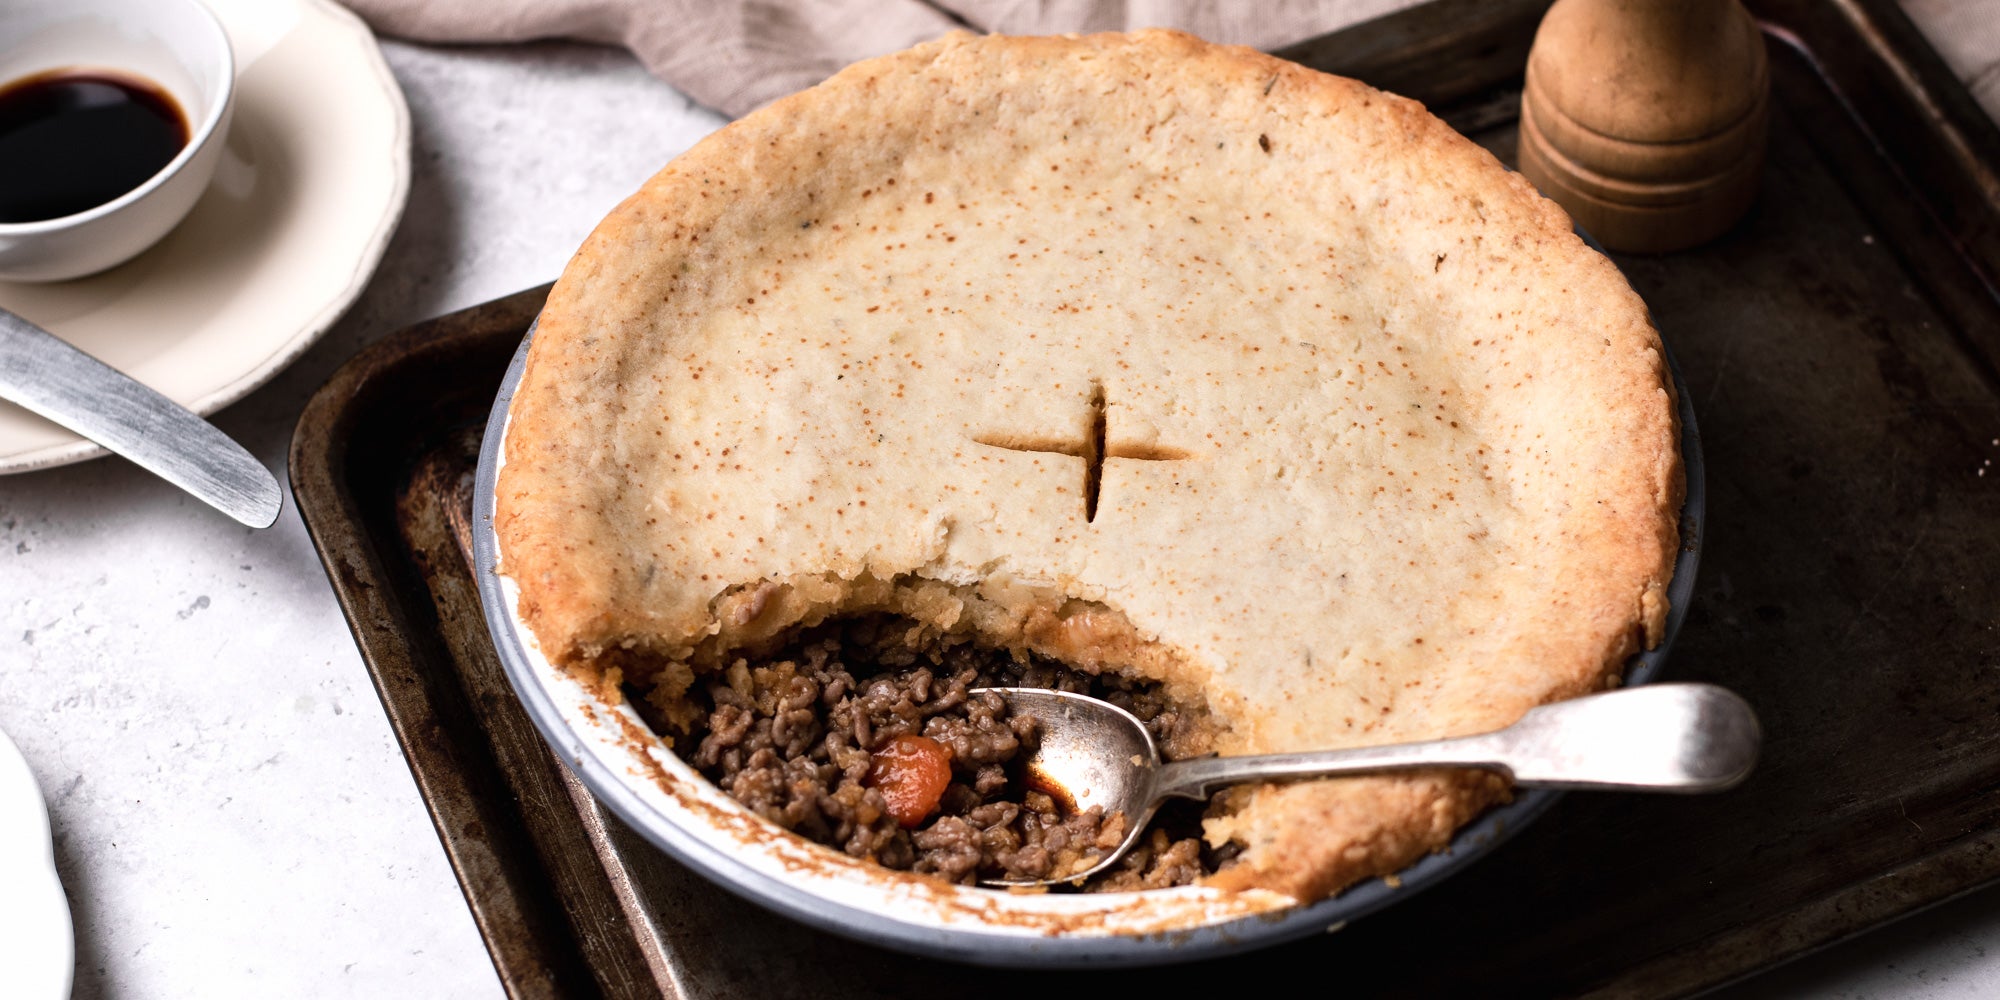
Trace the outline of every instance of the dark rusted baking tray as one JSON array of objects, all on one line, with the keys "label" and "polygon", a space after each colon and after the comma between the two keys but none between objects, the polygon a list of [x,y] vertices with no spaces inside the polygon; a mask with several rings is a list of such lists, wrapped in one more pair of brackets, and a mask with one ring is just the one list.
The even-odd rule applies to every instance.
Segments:
[{"label": "dark rusted baking tray", "polygon": [[[1750,217],[1722,240],[1693,252],[1618,260],[1653,309],[1685,372],[1703,428],[1710,500],[1702,581],[1666,675],[1729,684],[1757,705],[1768,729],[1765,762],[1750,783],[1727,795],[1697,800],[1573,795],[1470,871],[1339,932],[1240,958],[1120,974],[977,971],[860,946],[778,919],[691,876],[597,809],[542,744],[502,677],[477,604],[463,543],[478,428],[509,357],[546,293],[539,288],[407,329],[365,350],[311,400],[290,457],[296,497],[507,991],[517,997],[726,997],[995,996],[1023,991],[1182,995],[1306,979],[1350,996],[1678,996],[1728,981],[2000,878],[2000,542],[2000,148],[2000,135],[1888,0],[1777,0],[1751,5],[1769,26],[1777,107],[1763,189]],[[1287,55],[1415,96],[1511,161],[1520,69],[1542,3],[1444,0],[1302,45]]]}]

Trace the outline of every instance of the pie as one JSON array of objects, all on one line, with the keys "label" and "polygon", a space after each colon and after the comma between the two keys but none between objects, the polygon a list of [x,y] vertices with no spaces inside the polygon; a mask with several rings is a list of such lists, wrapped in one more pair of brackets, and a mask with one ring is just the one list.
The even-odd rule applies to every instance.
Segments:
[{"label": "pie", "polygon": [[[551,661],[635,702],[684,756],[730,704],[796,745],[786,712],[823,731],[830,680],[797,687],[812,657],[853,659],[889,647],[944,685],[958,656],[1095,679],[1166,705],[1184,753],[1249,754],[1435,738],[1502,728],[1533,706],[1617,684],[1626,659],[1661,638],[1683,491],[1672,385],[1648,311],[1611,263],[1581,242],[1558,207],[1414,102],[1251,51],[1164,31],[1049,38],[955,36],[861,64],[725,127],[667,166],[593,231],[549,296],[512,407],[496,497],[502,571],[519,584],[520,614]],[[1491,774],[1442,771],[1238,788],[1195,817],[1215,887],[1264,887],[1310,901],[1443,848],[1457,827],[1508,793]],[[791,793],[764,782],[763,813],[778,819]],[[832,752],[879,751],[875,728]],[[819,773],[867,766],[824,758]]]}]

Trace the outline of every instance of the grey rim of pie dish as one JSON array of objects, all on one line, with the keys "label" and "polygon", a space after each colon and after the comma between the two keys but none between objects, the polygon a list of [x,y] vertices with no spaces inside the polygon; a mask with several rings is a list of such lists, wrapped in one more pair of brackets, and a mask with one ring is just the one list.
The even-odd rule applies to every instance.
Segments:
[{"label": "grey rim of pie dish", "polygon": [[[510,365],[490,413],[476,473],[474,551],[478,588],[489,630],[510,681],[542,736],[599,801],[655,846],[712,881],[745,898],[821,930],[902,951],[983,965],[1054,968],[1112,968],[1176,963],[1251,950],[1330,931],[1435,884],[1496,848],[1555,803],[1561,793],[1545,789],[1522,790],[1510,803],[1486,811],[1458,830],[1446,849],[1426,856],[1395,874],[1395,883],[1371,877],[1317,903],[1194,928],[1131,936],[1018,936],[938,927],[831,901],[789,882],[761,873],[694,837],[643,802],[627,784],[592,754],[566,751],[574,736],[548,693],[536,678],[495,570],[498,546],[493,520],[498,451],[535,327],[531,325]],[[1686,494],[1680,520],[1680,547],[1668,589],[1669,609],[1661,644],[1627,662],[1626,684],[1649,683],[1659,674],[1691,601],[1705,518],[1705,491],[1701,443],[1689,395],[1677,363],[1662,343],[1676,390]]]}]

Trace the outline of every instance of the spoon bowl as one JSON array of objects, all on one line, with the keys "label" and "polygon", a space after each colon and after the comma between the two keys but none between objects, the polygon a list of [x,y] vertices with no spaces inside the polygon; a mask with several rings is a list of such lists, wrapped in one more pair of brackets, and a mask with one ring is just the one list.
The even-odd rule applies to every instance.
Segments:
[{"label": "spoon bowl", "polygon": [[1318,751],[1163,762],[1143,723],[1126,711],[1098,699],[1062,691],[1022,688],[987,688],[1007,702],[1011,714],[1032,716],[1039,722],[1040,744],[1026,762],[1027,785],[1050,795],[1072,813],[1100,806],[1107,818],[1123,814],[1123,839],[1088,867],[1045,879],[982,878],[982,884],[1019,887],[1079,882],[1113,865],[1137,843],[1162,801],[1172,796],[1203,800],[1220,788],[1247,781],[1293,780],[1442,767],[1469,767],[1499,771],[1519,786],[1691,793],[1721,791],[1739,784],[1753,769],[1761,743],[1761,730],[1751,707],[1736,694],[1712,684],[1655,684],[1582,697],[1533,708],[1511,726],[1491,733],[1420,742]]}]

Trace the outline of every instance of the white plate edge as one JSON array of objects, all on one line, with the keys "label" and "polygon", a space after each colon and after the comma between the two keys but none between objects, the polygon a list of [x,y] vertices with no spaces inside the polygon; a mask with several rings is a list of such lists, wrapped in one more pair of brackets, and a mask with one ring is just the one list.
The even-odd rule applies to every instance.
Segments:
[{"label": "white plate edge", "polygon": [[[52,833],[46,803],[27,761],[4,731],[0,731],[0,811],[17,814],[16,809],[28,814],[30,835],[25,842],[32,852],[19,871],[10,870],[13,863],[6,855],[19,845],[0,841],[0,885],[26,890],[19,895],[7,892],[7,902],[27,901],[28,925],[47,927],[46,939],[28,938],[32,947],[24,948],[13,958],[33,960],[44,955],[53,968],[41,982],[60,982],[60,989],[46,1000],[62,1000],[70,995],[73,985],[75,953],[74,926],[68,900],[55,866]],[[15,988],[20,983],[15,969],[7,969],[8,978]],[[0,942],[0,955],[5,955],[8,942]],[[9,919],[0,914],[0,927]],[[24,997],[20,1000],[44,1000],[39,997]]]}]

